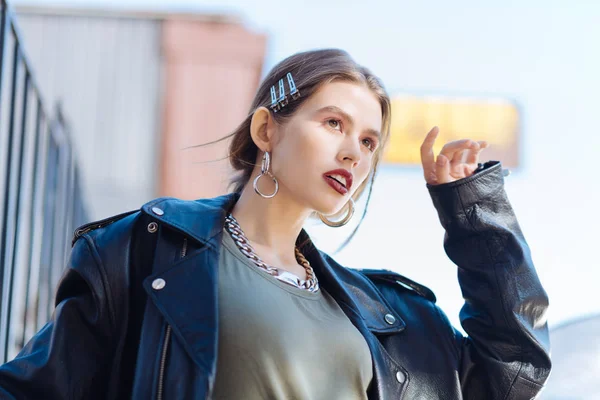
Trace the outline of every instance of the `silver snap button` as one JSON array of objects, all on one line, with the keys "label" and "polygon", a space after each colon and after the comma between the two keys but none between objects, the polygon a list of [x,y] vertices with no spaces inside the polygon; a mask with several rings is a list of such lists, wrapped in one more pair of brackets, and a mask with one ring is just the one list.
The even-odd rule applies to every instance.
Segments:
[{"label": "silver snap button", "polygon": [[398,371],[396,374],[396,378],[399,383],[404,383],[404,382],[406,379],[406,377],[402,371]]},{"label": "silver snap button", "polygon": [[155,233],[158,229],[158,224],[156,222],[152,222],[148,225],[147,229],[149,233]]},{"label": "silver snap button", "polygon": [[393,325],[394,324],[396,320],[394,316],[390,314],[386,314],[384,318],[387,323],[391,325]]},{"label": "silver snap button", "polygon": [[504,177],[506,177],[510,175],[511,174],[511,170],[507,169],[503,169],[502,172]]},{"label": "silver snap button", "polygon": [[160,278],[156,279],[152,282],[152,288],[156,290],[160,290],[164,288],[166,284],[166,282],[164,279]]},{"label": "silver snap button", "polygon": [[153,207],[152,210],[155,214],[160,216],[164,215],[164,211],[161,209],[157,207]]}]

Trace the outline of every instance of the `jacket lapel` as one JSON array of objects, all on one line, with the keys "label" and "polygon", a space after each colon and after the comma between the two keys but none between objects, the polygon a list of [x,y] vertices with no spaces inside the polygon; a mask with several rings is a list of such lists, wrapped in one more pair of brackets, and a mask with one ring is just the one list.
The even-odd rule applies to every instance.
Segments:
[{"label": "jacket lapel", "polygon": [[[170,268],[157,272],[145,279],[144,288],[177,337],[188,354],[201,369],[205,371],[211,378],[214,374],[216,361],[218,316],[217,305],[217,273],[218,255],[214,250],[207,246],[184,259]],[[161,279],[166,283],[162,289],[156,290],[152,286],[156,279]]]},{"label": "jacket lapel", "polygon": [[379,334],[388,334],[400,332],[405,328],[405,321],[387,303],[369,279],[357,271],[343,267],[325,253],[316,249],[306,232],[302,230],[296,243],[306,243],[302,250],[314,269],[321,286],[338,301],[345,304],[362,318],[366,326],[371,332]]},{"label": "jacket lapel", "polygon": [[[236,198],[232,195],[197,201],[187,201],[171,198],[163,198],[155,200],[143,206],[142,210],[157,220],[161,226],[161,240],[158,240],[154,260],[153,273],[144,280],[144,287],[149,296],[174,333],[190,357],[207,375],[211,382],[214,376],[217,356],[218,321],[217,294],[218,286],[218,265],[222,234],[222,228],[226,214],[235,202]],[[174,262],[173,254],[180,254],[182,244],[166,234],[164,227],[177,231],[187,238],[196,242],[195,246],[189,243],[190,250],[186,256]],[[161,278],[165,282],[161,289],[153,289],[153,282]]]},{"label": "jacket lapel", "polygon": [[142,211],[152,216],[162,224],[166,225],[203,245],[209,244],[212,238],[220,234],[224,225],[224,221],[227,214],[233,207],[239,196],[238,194],[229,194],[220,197],[190,201],[182,200],[174,198],[160,198],[146,204],[142,207]]}]

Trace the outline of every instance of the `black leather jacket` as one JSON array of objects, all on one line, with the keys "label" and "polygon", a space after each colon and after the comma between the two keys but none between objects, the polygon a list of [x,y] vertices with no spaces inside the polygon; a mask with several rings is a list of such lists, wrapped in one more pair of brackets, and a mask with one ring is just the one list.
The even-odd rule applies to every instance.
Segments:
[{"label": "black leather jacket", "polygon": [[[50,322],[37,333],[14,360],[0,367],[0,399],[202,399],[210,397],[216,366],[217,315],[217,267],[224,217],[234,205],[238,195],[229,195],[192,202],[160,197],[138,210],[84,226],[76,232],[69,264],[57,291],[55,312]],[[465,301],[460,317],[468,338],[453,329],[444,313],[435,305],[435,296],[426,288],[390,271],[345,269],[310,243],[302,250],[314,267],[321,284],[335,299],[364,336],[372,352],[374,377],[368,393],[370,399],[533,399],[541,389],[551,369],[547,326],[544,315],[549,302],[533,267],[528,248],[503,189],[502,165],[494,163],[480,173],[456,182],[428,187],[446,234],[444,243],[447,254],[458,266],[458,276]],[[303,230],[298,242],[308,238]]]}]

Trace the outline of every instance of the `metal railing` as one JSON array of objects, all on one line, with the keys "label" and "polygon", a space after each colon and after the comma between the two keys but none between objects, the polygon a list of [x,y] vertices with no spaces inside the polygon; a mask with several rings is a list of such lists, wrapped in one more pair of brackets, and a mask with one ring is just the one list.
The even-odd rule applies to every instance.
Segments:
[{"label": "metal railing", "polygon": [[75,155],[68,127],[59,106],[51,117],[40,93],[31,64],[27,58],[13,12],[5,0],[1,0],[0,35],[0,364],[13,358],[26,341],[46,323],[54,307],[53,298],[58,280],[65,266],[70,246],[70,237],[75,227],[87,220]]}]

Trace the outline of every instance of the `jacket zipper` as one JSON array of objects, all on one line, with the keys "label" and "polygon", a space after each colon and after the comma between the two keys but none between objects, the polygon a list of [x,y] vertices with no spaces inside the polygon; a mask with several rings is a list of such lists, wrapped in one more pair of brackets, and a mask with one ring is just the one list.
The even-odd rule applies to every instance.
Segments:
[{"label": "jacket zipper", "polygon": [[[162,348],[161,358],[159,370],[159,375],[157,393],[157,400],[162,400],[163,396],[164,381],[164,377],[166,361],[166,357],[171,334],[171,326],[167,324],[164,340]],[[181,258],[184,258],[187,252],[187,238],[184,238],[183,245],[181,253]]]},{"label": "jacket zipper", "polygon": [[159,376],[157,392],[157,400],[162,400],[163,396],[163,384],[165,368],[167,351],[171,333],[171,329],[170,325],[167,325],[164,342],[163,344],[161,358],[159,373]]},{"label": "jacket zipper", "polygon": [[181,254],[181,258],[184,258],[186,256],[187,250],[187,238],[184,238],[183,246],[182,249]]}]

